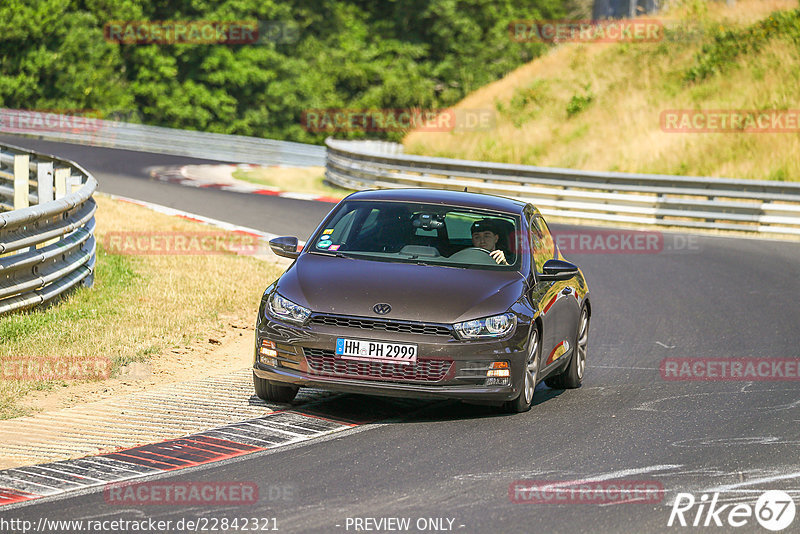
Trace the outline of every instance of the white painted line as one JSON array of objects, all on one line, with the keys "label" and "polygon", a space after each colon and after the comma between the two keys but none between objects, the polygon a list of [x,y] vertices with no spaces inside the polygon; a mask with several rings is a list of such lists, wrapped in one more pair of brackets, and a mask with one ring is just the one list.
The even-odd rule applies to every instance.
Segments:
[{"label": "white painted line", "polygon": [[[47,464],[51,467],[47,467],[43,465],[39,465],[35,466],[39,469],[70,476],[72,478],[78,478],[99,483],[103,483],[105,481],[83,474],[79,474],[52,468],[53,464]],[[80,482],[75,482],[78,484],[83,484]]]},{"label": "white painted line", "polygon": [[765,484],[789,479],[800,478],[800,471],[797,472],[777,475],[736,483],[718,486],[703,491],[703,493],[710,493],[731,491],[733,489],[760,484]]},{"label": "white painted line", "polygon": [[[1,481],[4,479],[15,481],[21,485],[18,486],[4,485],[4,487],[10,487],[10,489],[20,489],[29,486],[36,486],[45,488],[45,494],[37,490],[38,494],[45,495],[57,494],[64,491],[47,485],[28,481],[15,477],[6,471],[2,473]],[[30,492],[23,489],[22,491]]]},{"label": "white painted line", "polygon": [[569,486],[594,482],[619,479],[631,476],[654,472],[676,469],[682,467],[682,464],[667,464],[663,465],[656,465],[644,468],[628,469],[618,471],[614,471],[586,478],[559,482],[547,485],[554,487]]},{"label": "white painted line", "polygon": [[309,437],[309,434],[303,434],[275,427],[275,423],[268,426],[256,425],[248,422],[244,422],[240,424],[261,429],[265,429],[285,434],[296,437],[301,438]]}]

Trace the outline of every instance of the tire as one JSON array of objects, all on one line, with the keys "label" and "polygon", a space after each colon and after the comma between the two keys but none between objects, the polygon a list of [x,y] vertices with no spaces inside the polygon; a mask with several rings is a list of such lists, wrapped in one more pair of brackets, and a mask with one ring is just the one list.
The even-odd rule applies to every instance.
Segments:
[{"label": "tire", "polygon": [[580,387],[582,382],[585,370],[588,344],[588,335],[590,318],[585,304],[581,309],[575,339],[573,351],[567,368],[560,374],[545,379],[546,386],[556,389],[570,389]]},{"label": "tire", "polygon": [[253,377],[254,386],[256,395],[263,400],[276,403],[290,403],[295,397],[299,389],[298,386],[283,384],[269,381],[256,376],[254,372]]},{"label": "tire", "polygon": [[531,338],[528,345],[528,352],[525,364],[525,377],[521,391],[516,399],[504,403],[503,410],[508,413],[521,413],[530,410],[534,395],[534,391],[538,381],[541,349],[540,336],[538,329],[534,326],[532,330]]}]

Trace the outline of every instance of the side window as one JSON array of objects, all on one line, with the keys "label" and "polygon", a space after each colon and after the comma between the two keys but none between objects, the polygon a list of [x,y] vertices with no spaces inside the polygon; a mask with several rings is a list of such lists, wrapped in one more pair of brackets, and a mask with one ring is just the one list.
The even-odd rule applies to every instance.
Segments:
[{"label": "side window", "polygon": [[533,247],[533,254],[534,264],[537,272],[541,274],[544,263],[550,259],[554,258],[555,252],[553,240],[551,235],[544,221],[539,215],[532,219],[531,230],[531,243]]}]

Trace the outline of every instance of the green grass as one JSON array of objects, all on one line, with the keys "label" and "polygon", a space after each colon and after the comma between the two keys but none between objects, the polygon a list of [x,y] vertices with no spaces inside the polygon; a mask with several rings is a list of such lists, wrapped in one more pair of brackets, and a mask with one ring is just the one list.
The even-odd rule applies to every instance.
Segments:
[{"label": "green grass", "polygon": [[[718,25],[706,24],[711,34],[711,41],[703,45],[696,57],[696,63],[686,70],[684,77],[686,81],[695,82],[703,80],[715,75],[725,74],[734,67],[739,57],[758,52],[769,42],[774,39],[783,39],[800,47],[800,9],[790,11],[775,12],[765,19],[743,28],[735,28]],[[763,79],[763,72],[754,74],[755,79]]]},{"label": "green grass", "polygon": [[[117,313],[115,302],[124,289],[143,277],[135,271],[130,257],[105,253],[102,246],[98,244],[94,286],[92,290],[88,290],[82,286],[72,292],[65,298],[50,304],[46,308],[21,311],[5,317],[0,321],[0,338],[4,343],[11,342],[21,343],[46,329],[54,336],[72,332],[72,327],[76,321],[86,319],[95,319],[101,315],[113,315]],[[78,332],[70,335],[80,335]]]},{"label": "green grass", "polygon": [[[79,342],[83,329],[99,318],[118,315],[118,300],[125,297],[127,288],[147,281],[134,267],[134,260],[130,257],[105,253],[99,241],[95,269],[95,282],[92,288],[77,287],[64,296],[41,308],[20,311],[3,317],[0,321],[0,362],[21,357],[14,348],[36,343],[43,336],[69,343]],[[67,385],[66,380],[1,380],[0,385],[0,420],[27,415],[28,411],[18,405],[18,401],[29,392],[53,390]],[[128,362],[116,356],[111,356],[112,372]]]},{"label": "green grass", "polygon": [[[185,364],[170,349],[181,348],[181,353],[204,358],[208,355],[206,345],[194,343],[210,336],[225,336],[230,325],[250,323],[258,308],[261,291],[283,271],[279,265],[253,258],[226,254],[181,255],[170,254],[116,255],[98,245],[94,286],[76,290],[58,303],[0,317],[0,372],[4,362],[40,362],[51,365],[79,361],[109,363],[113,385],[120,376],[120,368],[133,362],[147,362],[159,369],[160,380],[171,380],[185,371]],[[76,404],[82,402],[90,390],[102,389],[105,381],[100,377],[48,380],[42,374],[22,379],[0,379],[0,418],[16,417],[43,406]],[[138,206],[96,195],[98,205],[96,239],[98,244],[117,232],[219,232],[196,223],[152,212]],[[229,358],[205,361],[190,373],[198,377],[239,365],[235,357]],[[27,392],[54,390],[52,393],[25,400]]]}]

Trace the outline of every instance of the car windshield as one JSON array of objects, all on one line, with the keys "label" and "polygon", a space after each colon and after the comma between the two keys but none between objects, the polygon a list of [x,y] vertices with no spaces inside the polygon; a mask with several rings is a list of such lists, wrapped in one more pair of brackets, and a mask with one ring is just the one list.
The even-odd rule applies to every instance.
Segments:
[{"label": "car windshield", "polygon": [[309,242],[309,250],[316,253],[340,255],[380,261],[405,262],[466,268],[518,270],[520,265],[519,218],[513,215],[461,207],[432,204],[379,201],[348,201],[341,204],[325,226]]}]

